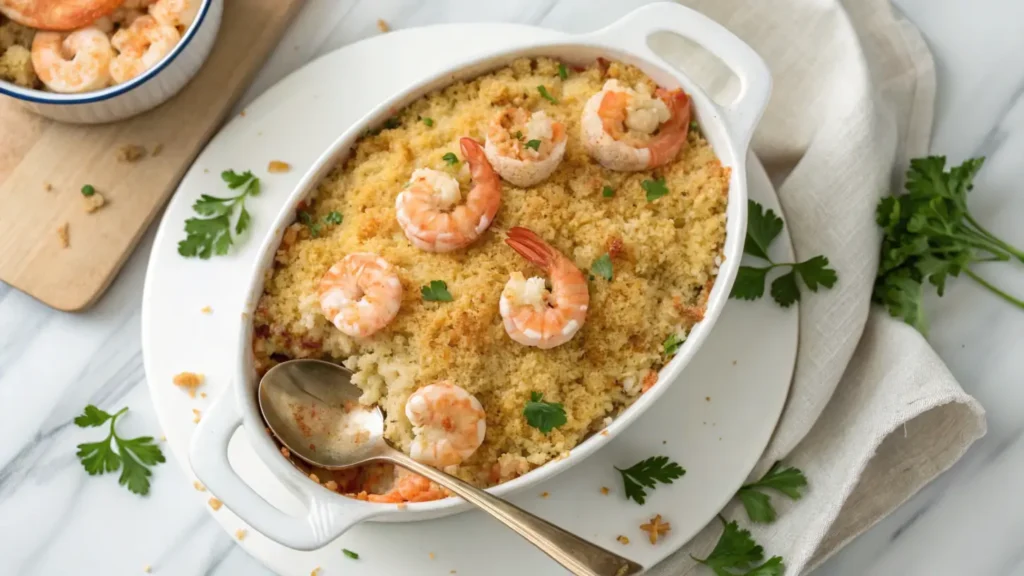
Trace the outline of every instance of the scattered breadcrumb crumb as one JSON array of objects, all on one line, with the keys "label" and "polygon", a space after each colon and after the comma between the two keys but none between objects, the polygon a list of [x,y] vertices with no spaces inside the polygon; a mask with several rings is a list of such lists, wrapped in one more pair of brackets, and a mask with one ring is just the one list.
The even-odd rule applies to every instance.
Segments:
[{"label": "scattered breadcrumb crumb", "polygon": [[277,160],[273,160],[269,162],[267,170],[270,173],[285,173],[291,171],[291,165],[285,162]]},{"label": "scattered breadcrumb crumb", "polygon": [[83,207],[86,213],[92,213],[105,205],[106,201],[104,196],[98,192],[94,192],[91,196],[82,196]]},{"label": "scattered breadcrumb crumb", "polygon": [[404,510],[407,508],[407,504],[405,502],[401,502],[397,504],[397,508],[400,510]]},{"label": "scattered breadcrumb crumb", "polygon": [[192,411],[194,415],[193,422],[195,423],[199,423],[201,419],[201,412],[197,409],[192,409]]},{"label": "scattered breadcrumb crumb", "polygon": [[150,155],[154,157],[159,156],[163,149],[163,144],[159,143],[153,147],[153,149]]},{"label": "scattered breadcrumb crumb", "polygon": [[616,539],[616,540],[624,545],[629,545],[630,541],[628,537],[624,535],[619,535]]},{"label": "scattered breadcrumb crumb", "polygon": [[706,396],[705,399],[708,402],[712,401],[711,400],[710,396]]},{"label": "scattered breadcrumb crumb", "polygon": [[246,115],[246,110],[244,109],[240,112],[240,116],[243,117],[247,116]]},{"label": "scattered breadcrumb crumb", "polygon": [[389,32],[391,29],[389,25],[386,21],[382,19],[377,19],[377,27],[380,32],[385,33]]},{"label": "scattered breadcrumb crumb", "polygon": [[216,498],[210,498],[208,502],[209,506],[214,510],[216,511],[220,509],[222,505],[223,505],[221,501]]},{"label": "scattered breadcrumb crumb", "polygon": [[435,559],[435,554],[432,552],[429,553],[429,557],[431,560]]},{"label": "scattered breadcrumb crumb", "polygon": [[663,522],[659,513],[647,523],[640,526],[640,529],[648,533],[651,544],[656,544],[660,536],[667,534],[671,530],[671,526],[669,522]]},{"label": "scattered breadcrumb crumb", "polygon": [[146,573],[151,573],[151,567],[150,565],[146,565],[143,567],[143,571]]},{"label": "scattered breadcrumb crumb", "polygon": [[541,498],[548,498],[550,494],[548,493],[550,492],[545,491],[544,493],[543,491],[540,495]]},{"label": "scattered breadcrumb crumb", "polygon": [[610,492],[609,488],[604,486],[602,487],[601,487],[600,491],[602,495],[608,495]]},{"label": "scattered breadcrumb crumb", "polygon": [[313,481],[318,484],[320,484],[320,481],[317,475],[312,473],[310,475],[309,473],[309,478]]},{"label": "scattered breadcrumb crumb", "polygon": [[205,492],[206,490],[205,486],[199,481],[195,480],[193,484],[193,485],[196,490],[201,492]]},{"label": "scattered breadcrumb crumb", "polygon": [[244,529],[237,529],[235,533],[235,535],[236,539],[240,541],[244,540],[248,532]]},{"label": "scattered breadcrumb crumb", "polygon": [[282,446],[280,449],[282,456],[286,458],[290,458],[290,452],[286,447]]},{"label": "scattered breadcrumb crumb", "polygon": [[167,439],[165,435],[161,435],[160,438],[161,441],[166,441]]},{"label": "scattered breadcrumb crumb", "polygon": [[44,186],[44,190],[47,192],[51,192],[54,188],[52,184],[48,182],[45,182],[43,186]]},{"label": "scattered breadcrumb crumb", "polygon": [[207,396],[208,395],[204,392],[201,392],[200,395],[200,397],[205,399]]},{"label": "scattered breadcrumb crumb", "polygon": [[209,306],[204,306],[200,311],[204,314],[211,314],[213,309]]},{"label": "scattered breadcrumb crumb", "polygon": [[320,567],[318,566],[311,571],[310,576],[318,576],[319,570],[320,572]]},{"label": "scattered breadcrumb crumb", "polygon": [[144,158],[147,152],[145,148],[142,146],[134,144],[129,144],[118,147],[116,156],[118,161],[132,163]]},{"label": "scattered breadcrumb crumb", "polygon": [[190,397],[194,398],[196,395],[197,388],[203,384],[205,379],[204,375],[200,373],[182,372],[173,377],[173,384],[181,388],[186,389]]},{"label": "scattered breadcrumb crumb", "polygon": [[60,244],[62,248],[69,248],[70,244],[69,231],[69,225],[66,221],[57,227],[57,233]]},{"label": "scattered breadcrumb crumb", "polygon": [[325,488],[326,488],[332,491],[337,491],[338,487],[337,483],[333,480],[329,480],[323,484]]},{"label": "scattered breadcrumb crumb", "polygon": [[602,430],[600,433],[601,436],[608,436],[609,434],[608,430],[604,429],[606,430]]}]

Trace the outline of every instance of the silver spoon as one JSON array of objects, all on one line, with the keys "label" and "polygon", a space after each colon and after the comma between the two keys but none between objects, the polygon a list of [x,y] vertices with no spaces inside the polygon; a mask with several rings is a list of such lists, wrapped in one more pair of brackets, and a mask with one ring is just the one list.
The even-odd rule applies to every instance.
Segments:
[{"label": "silver spoon", "polygon": [[425,477],[492,515],[577,576],[626,576],[640,573],[644,569],[638,564],[593,544],[459,479],[415,460],[389,445],[383,436],[384,422],[380,408],[366,409],[356,403],[362,391],[350,381],[351,372],[339,365],[317,360],[293,360],[279,364],[268,371],[259,384],[259,402],[264,418],[274,434],[289,451],[311,465],[330,470],[339,470],[374,462],[390,462]]}]

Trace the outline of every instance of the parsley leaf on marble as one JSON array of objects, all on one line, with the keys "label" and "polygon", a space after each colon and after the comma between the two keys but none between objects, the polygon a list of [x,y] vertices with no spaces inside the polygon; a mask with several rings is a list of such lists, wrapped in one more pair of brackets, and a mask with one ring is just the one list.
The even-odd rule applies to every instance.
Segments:
[{"label": "parsley leaf on marble", "polygon": [[765,284],[769,272],[776,268],[789,268],[788,272],[778,277],[771,283],[770,292],[774,300],[783,307],[788,307],[800,300],[801,294],[797,279],[798,275],[807,288],[816,293],[819,287],[830,289],[838,280],[835,270],[829,268],[828,258],[821,255],[815,256],[803,262],[780,263],[772,261],[768,255],[769,246],[782,231],[784,226],[782,219],[770,209],[765,210],[762,206],[753,200],[748,200],[748,222],[744,250],[746,254],[768,261],[769,265],[763,267],[741,266],[729,297],[746,300],[755,300],[763,297]]},{"label": "parsley leaf on marble", "polygon": [[797,500],[802,497],[801,489],[805,488],[808,483],[806,478],[802,471],[794,467],[783,467],[782,462],[776,462],[768,472],[759,480],[753,483],[742,486],[737,494],[741,501],[751,521],[759,523],[769,523],[774,521],[777,515],[768,495],[764,491],[770,489],[780,492],[791,499]]},{"label": "parsley leaf on marble", "polygon": [[525,406],[523,412],[528,424],[546,434],[555,428],[562,426],[568,421],[562,404],[543,401],[543,394],[534,391]]},{"label": "parsley leaf on marble", "polygon": [[[150,486],[151,467],[164,462],[165,458],[159,446],[155,444],[152,437],[145,436],[133,438],[124,438],[118,435],[115,429],[116,420],[127,411],[127,407],[112,415],[92,405],[88,405],[82,415],[75,418],[75,425],[85,428],[102,426],[109,421],[109,432],[106,438],[97,442],[79,444],[77,455],[88,474],[95,475],[121,470],[119,483],[135,494],[144,495],[148,494]],[[117,450],[112,447],[112,440]]]},{"label": "parsley leaf on marble", "polygon": [[626,469],[615,468],[622,475],[626,497],[631,499],[640,504],[644,504],[647,494],[645,489],[655,488],[656,483],[669,484],[685,474],[685,470],[678,464],[669,460],[668,456],[656,456],[644,460]]},{"label": "parsley leaf on marble", "polygon": [[454,300],[451,294],[450,294],[444,281],[436,280],[431,280],[428,286],[421,286],[421,294],[424,301],[430,301],[449,302]]}]

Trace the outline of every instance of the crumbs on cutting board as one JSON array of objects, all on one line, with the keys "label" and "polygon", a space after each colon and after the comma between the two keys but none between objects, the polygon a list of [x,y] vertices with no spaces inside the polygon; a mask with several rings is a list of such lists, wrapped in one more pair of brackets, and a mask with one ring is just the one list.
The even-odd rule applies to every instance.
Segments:
[{"label": "crumbs on cutting board", "polygon": [[378,30],[382,33],[388,33],[391,29],[389,25],[386,21],[382,19],[377,19],[377,26]]},{"label": "crumbs on cutting board", "polygon": [[83,208],[86,213],[93,213],[102,207],[106,204],[106,200],[104,196],[98,192],[94,192],[93,194],[87,196],[83,196],[82,200],[83,202]]},{"label": "crumbs on cutting board", "polygon": [[117,161],[125,163],[134,163],[144,158],[147,153],[146,149],[142,146],[135,144],[127,144],[119,147],[116,152],[116,157]]},{"label": "crumbs on cutting board", "polygon": [[56,231],[57,233],[58,239],[62,248],[69,248],[70,244],[69,227],[69,222],[65,222],[58,226]]}]

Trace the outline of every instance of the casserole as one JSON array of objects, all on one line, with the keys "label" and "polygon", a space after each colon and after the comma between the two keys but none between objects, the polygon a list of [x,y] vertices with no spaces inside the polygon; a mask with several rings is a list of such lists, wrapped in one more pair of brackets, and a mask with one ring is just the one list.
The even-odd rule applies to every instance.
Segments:
[{"label": "casserole", "polygon": [[177,94],[194,76],[204,63],[213,47],[220,25],[224,0],[202,0],[199,12],[174,49],[153,67],[129,81],[99,90],[75,94],[63,94],[26,88],[0,80],[0,94],[12,97],[33,112],[60,122],[90,124],[111,122],[136,115],[156,107]]},{"label": "casserole", "polygon": [[[388,521],[409,521],[446,515],[465,509],[464,503],[453,499],[410,505],[405,509],[351,500],[318,486],[282,458],[271,438],[265,434],[255,397],[256,382],[251,349],[251,314],[262,291],[263,274],[273,258],[285,227],[291,222],[295,207],[337,162],[343,160],[353,144],[365,130],[384,122],[394,111],[429,92],[459,79],[474,77],[521,57],[550,56],[571,63],[586,64],[600,57],[635,65],[665,88],[682,88],[690,94],[703,131],[723,164],[731,168],[725,259],[709,301],[704,321],[695,326],[687,342],[659,376],[667,384],[676,377],[706,337],[728,297],[742,253],[746,211],[745,152],[752,131],[768,98],[771,80],[766,67],[751,49],[705,17],[677,5],[661,4],[640,9],[610,27],[569,42],[545,43],[510,51],[485,54],[455,68],[444,71],[385,102],[346,132],[321,156],[297,187],[275,221],[276,233],[261,244],[261,257],[252,272],[251,289],[246,307],[248,315],[239,325],[241,345],[232,393],[221,398],[204,416],[194,436],[191,451],[192,466],[202,482],[238,515],[272,539],[298,549],[313,549],[326,544],[357,522],[371,518]],[[691,38],[720,56],[740,77],[742,88],[739,98],[724,110],[713,104],[693,82],[673,71],[646,47],[647,37],[659,31],[669,31]],[[227,443],[235,429],[244,422],[251,444],[269,468],[309,505],[309,513],[303,518],[293,518],[269,506],[234,473],[226,459]],[[608,427],[608,435],[593,436],[578,446],[566,457],[493,489],[500,496],[537,483],[582,460],[631,423],[662,394],[666,386],[655,386]]]}]

